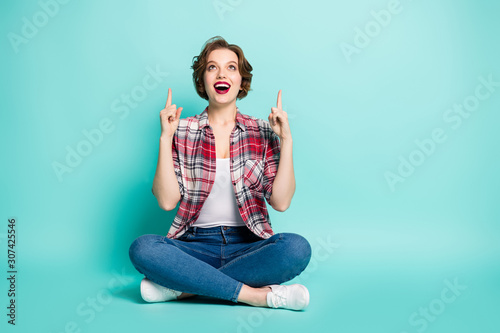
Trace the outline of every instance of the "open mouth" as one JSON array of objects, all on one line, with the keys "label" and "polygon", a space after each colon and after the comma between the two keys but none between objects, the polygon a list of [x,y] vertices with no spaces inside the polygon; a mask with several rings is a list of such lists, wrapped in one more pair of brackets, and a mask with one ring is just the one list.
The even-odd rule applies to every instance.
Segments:
[{"label": "open mouth", "polygon": [[215,91],[219,94],[224,94],[228,92],[230,88],[230,85],[226,82],[219,81],[214,84]]}]

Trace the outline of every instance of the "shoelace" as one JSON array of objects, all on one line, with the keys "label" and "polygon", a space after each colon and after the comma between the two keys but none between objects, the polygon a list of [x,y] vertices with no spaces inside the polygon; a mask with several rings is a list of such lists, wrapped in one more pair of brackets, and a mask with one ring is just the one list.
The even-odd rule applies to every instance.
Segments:
[{"label": "shoelace", "polygon": [[287,301],[285,288],[281,289],[280,287],[281,290],[274,291],[273,289],[272,294],[271,300],[274,308],[282,307],[286,307]]}]

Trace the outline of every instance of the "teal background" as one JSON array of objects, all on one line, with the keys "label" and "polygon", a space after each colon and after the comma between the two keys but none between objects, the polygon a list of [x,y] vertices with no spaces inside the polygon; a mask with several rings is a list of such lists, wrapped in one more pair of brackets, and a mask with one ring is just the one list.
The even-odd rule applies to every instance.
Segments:
[{"label": "teal background", "polygon": [[[0,5],[1,57],[1,223],[1,332],[127,332],[182,329],[189,332],[398,332],[499,332],[500,291],[499,156],[500,86],[455,130],[442,118],[445,111],[474,93],[480,76],[500,82],[499,2],[400,0],[398,13],[358,52],[347,58],[341,50],[342,43],[354,44],[356,28],[363,29],[375,19],[370,12],[389,8],[391,1],[158,1],[68,1],[26,42],[14,47],[9,38],[10,32],[21,36],[25,18],[31,22],[43,9],[38,1],[5,1]],[[175,213],[161,210],[151,192],[160,135],[159,111],[164,107],[169,86],[173,90],[173,102],[184,108],[183,117],[199,114],[207,104],[194,91],[190,68],[193,56],[198,55],[204,42],[217,34],[242,47],[254,69],[251,93],[237,104],[242,112],[265,119],[276,102],[277,91],[282,88],[284,109],[288,112],[293,136],[297,190],[290,208],[285,213],[270,212],[275,232],[295,232],[307,237],[315,251],[310,266],[295,280],[310,289],[311,304],[304,312],[264,309],[204,299],[145,305],[138,294],[141,277],[128,260],[128,245],[142,233],[166,234]],[[94,129],[107,117],[113,128],[81,163],[59,180],[52,163],[65,163],[67,145],[74,149],[85,137],[81,131]],[[414,141],[429,139],[434,128],[441,128],[447,136],[411,175],[391,190],[384,173],[397,173],[400,155],[407,159],[418,148]],[[16,217],[17,310],[16,327],[7,324],[7,218]],[[169,74],[125,115],[113,111],[112,102],[133,91],[156,66]],[[448,284],[456,279],[463,288],[449,304],[439,301]],[[426,320],[418,311],[431,307],[436,315]]]}]

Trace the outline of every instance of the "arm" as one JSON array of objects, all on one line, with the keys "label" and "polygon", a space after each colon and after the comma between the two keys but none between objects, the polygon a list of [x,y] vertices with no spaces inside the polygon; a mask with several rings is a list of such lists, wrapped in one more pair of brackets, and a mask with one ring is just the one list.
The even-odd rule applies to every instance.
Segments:
[{"label": "arm", "polygon": [[289,139],[281,140],[281,149],[278,169],[274,181],[272,188],[272,193],[269,201],[272,207],[276,210],[282,212],[289,208],[296,187],[294,172],[292,150],[292,138]]},{"label": "arm", "polygon": [[160,117],[162,130],[160,138],[159,153],[157,167],[153,183],[152,191],[156,198],[160,207],[165,210],[173,210],[181,198],[178,181],[175,172],[173,150],[172,150],[174,134],[178,126],[182,107],[176,108],[175,104],[171,105],[171,90],[169,87],[167,102],[165,107],[160,113]]},{"label": "arm", "polygon": [[282,110],[281,95],[281,89],[278,94],[277,108],[271,108],[272,112],[269,116],[269,120],[271,127],[280,139],[281,150],[277,173],[276,174],[272,188],[272,193],[269,202],[274,209],[278,211],[285,211],[289,207],[294,194],[296,185],[295,180],[293,164],[293,157],[292,153],[293,143],[290,129],[286,112]]},{"label": "arm", "polygon": [[172,139],[162,135],[160,141],[158,161],[152,189],[153,193],[157,199],[159,206],[163,209],[169,211],[175,208],[180,199],[180,193],[177,178],[175,174],[173,161],[172,148]]}]

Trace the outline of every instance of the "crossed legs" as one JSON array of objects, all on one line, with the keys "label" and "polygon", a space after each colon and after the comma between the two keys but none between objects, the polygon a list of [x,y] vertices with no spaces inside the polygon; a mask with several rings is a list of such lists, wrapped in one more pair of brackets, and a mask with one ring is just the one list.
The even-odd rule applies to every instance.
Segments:
[{"label": "crossed legs", "polygon": [[306,239],[299,235],[290,233],[279,233],[268,239],[245,245],[237,251],[233,257],[229,257],[226,264],[216,268],[212,257],[200,250],[199,246],[195,248],[190,247],[190,242],[170,239],[159,235],[143,235],[136,239],[132,244],[129,251],[130,258],[136,269],[150,280],[162,286],[183,292],[177,299],[189,297],[193,295],[203,295],[258,306],[267,306],[266,295],[271,289],[268,285],[281,283],[291,280],[306,268],[311,256],[311,248]]}]

